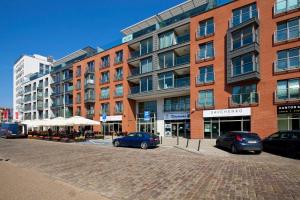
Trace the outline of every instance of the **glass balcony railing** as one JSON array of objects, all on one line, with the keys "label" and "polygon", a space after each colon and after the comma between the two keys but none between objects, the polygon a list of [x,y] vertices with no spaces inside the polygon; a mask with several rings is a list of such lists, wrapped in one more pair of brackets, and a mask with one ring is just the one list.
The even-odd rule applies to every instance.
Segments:
[{"label": "glass balcony railing", "polygon": [[275,102],[280,102],[284,101],[282,102],[289,101],[299,101],[300,99],[300,87],[296,87],[294,88],[289,88],[281,89],[277,89],[275,92]]},{"label": "glass balcony railing", "polygon": [[186,55],[180,56],[175,58],[175,66],[186,64],[190,63],[190,54],[188,54]]},{"label": "glass balcony railing", "polygon": [[214,58],[215,52],[214,48],[210,49],[204,51],[203,49],[203,51],[199,50],[198,51],[196,55],[196,62],[201,62],[212,59]]},{"label": "glass balcony railing", "polygon": [[100,99],[109,99],[110,97],[109,93],[105,93],[107,94],[100,94]]},{"label": "glass balcony railing", "polygon": [[277,30],[274,35],[274,41],[275,43],[287,41],[300,38],[300,32],[299,25],[298,25],[296,26],[295,26],[280,30]]},{"label": "glass balcony railing", "polygon": [[238,25],[242,23],[251,19],[259,16],[259,14],[257,10],[253,10],[251,11],[245,12],[238,15],[233,16],[230,22],[230,27],[233,27]]},{"label": "glass balcony railing", "polygon": [[133,86],[135,87],[131,87],[130,90],[130,94],[136,94],[140,93],[140,86]]},{"label": "glass balcony railing", "polygon": [[197,101],[197,108],[202,109],[210,109],[214,107],[215,106],[215,102],[214,97],[210,98],[209,97],[202,99],[203,98],[198,98]]},{"label": "glass balcony railing", "polygon": [[280,59],[275,62],[274,67],[274,72],[281,72],[290,70],[299,69],[300,69],[300,56],[294,56],[296,57],[291,57],[283,59]]},{"label": "glass balcony railing", "polygon": [[95,101],[95,95],[93,94],[88,94],[87,96],[86,94],[84,100],[87,101]]},{"label": "glass balcony railing", "polygon": [[182,78],[179,78],[174,80],[174,86],[175,88],[184,87],[190,86],[190,77],[186,77]]},{"label": "glass balcony railing", "polygon": [[178,44],[184,43],[190,41],[190,34],[186,34],[184,35],[180,35],[176,37],[177,43]]},{"label": "glass balcony railing", "polygon": [[200,76],[197,76],[196,79],[196,83],[197,85],[206,84],[212,83],[214,82],[214,78],[215,76],[214,72],[206,72],[208,73],[200,74]]},{"label": "glass balcony railing", "polygon": [[256,92],[252,92],[248,93],[234,94],[230,97],[230,105],[232,106],[249,105],[258,104],[259,100],[259,94]]},{"label": "glass balcony railing", "polygon": [[102,61],[100,65],[101,68],[105,68],[110,66],[110,62],[104,62]]},{"label": "glass balcony railing", "polygon": [[278,0],[275,2],[274,9],[274,13],[275,15],[286,12],[299,8],[300,8],[300,1],[298,0]]},{"label": "glass balcony railing", "polygon": [[238,76],[246,74],[253,72],[258,71],[257,68],[258,70],[258,64],[251,62],[250,63],[246,63],[242,65],[232,66],[232,77]]}]

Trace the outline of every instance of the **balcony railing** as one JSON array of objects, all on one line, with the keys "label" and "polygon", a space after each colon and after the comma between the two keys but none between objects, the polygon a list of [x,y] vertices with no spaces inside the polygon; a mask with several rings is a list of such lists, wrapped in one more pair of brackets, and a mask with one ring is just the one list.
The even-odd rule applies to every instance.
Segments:
[{"label": "balcony railing", "polygon": [[105,83],[109,83],[110,82],[109,78],[101,78],[100,81],[100,83],[105,84]]},{"label": "balcony railing", "polygon": [[244,106],[258,104],[259,102],[259,94],[256,92],[249,92],[251,93],[247,93],[235,94],[230,97],[229,98],[230,102],[230,106],[241,106],[246,105]]},{"label": "balcony railing", "polygon": [[100,94],[100,99],[109,99],[110,97],[109,93],[107,94]]},{"label": "balcony railing", "polygon": [[207,50],[204,52],[203,52],[199,50],[198,51],[196,55],[196,62],[200,62],[212,59],[215,57],[215,51],[213,48],[211,51],[207,51]]},{"label": "balcony railing", "polygon": [[199,85],[212,83],[214,82],[214,78],[215,76],[214,72],[208,72],[204,74],[200,74],[202,75],[196,77],[196,84]]},{"label": "balcony railing", "polygon": [[24,102],[28,102],[31,101],[31,97],[25,97],[24,100]]},{"label": "balcony railing", "polygon": [[87,94],[89,95],[85,95],[84,100],[87,101],[95,101],[95,95],[93,94]]},{"label": "balcony railing", "polygon": [[117,97],[122,97],[123,96],[123,92],[121,92],[115,91],[114,96]]},{"label": "balcony railing", "polygon": [[186,64],[190,63],[190,54],[188,54],[186,55],[180,56],[175,58],[175,66]]},{"label": "balcony railing", "polygon": [[230,27],[233,27],[238,25],[253,18],[258,17],[259,17],[259,14],[257,10],[254,10],[250,11],[243,13],[240,14],[232,17],[230,21]]},{"label": "balcony railing", "polygon": [[212,23],[210,24],[209,24],[205,26],[199,26],[199,27],[196,32],[196,38],[201,38],[209,36],[214,34],[215,30],[215,25],[216,24]]},{"label": "balcony railing", "polygon": [[119,64],[123,62],[123,57],[115,57],[114,62],[114,64]]},{"label": "balcony railing", "polygon": [[130,94],[136,94],[140,93],[140,86],[133,86],[135,87],[131,87],[130,90]]},{"label": "balcony railing", "polygon": [[43,103],[38,103],[37,106],[37,110],[43,110],[44,106],[43,107]]},{"label": "balcony railing", "polygon": [[114,80],[117,81],[123,80],[123,75],[121,74],[122,75],[118,74],[117,74],[115,75],[114,76]]},{"label": "balcony railing", "polygon": [[[190,41],[190,34],[186,34],[184,35],[180,35],[176,37],[177,43],[178,44],[184,43]],[[172,44],[175,45],[177,44]]]},{"label": "balcony railing", "polygon": [[63,81],[71,79],[73,79],[73,74],[64,74],[62,77],[62,79]]},{"label": "balcony railing", "polygon": [[80,71],[76,71],[76,77],[80,77],[81,75],[81,69]]},{"label": "balcony railing", "polygon": [[95,68],[93,67],[87,67],[84,74],[86,76],[88,74],[94,74],[95,72]]},{"label": "balcony railing", "polygon": [[274,65],[274,71],[275,73],[292,70],[299,69],[300,69],[300,56],[294,56],[296,57],[291,57],[283,59],[277,60]]},{"label": "balcony railing", "polygon": [[184,77],[182,78],[174,79],[174,84],[172,85],[163,85],[163,87],[158,86],[160,87],[157,89],[168,89],[175,88],[186,87],[190,85],[190,77]]},{"label": "balcony railing", "polygon": [[275,15],[286,12],[299,8],[300,8],[300,1],[294,0],[277,0],[277,2],[275,4],[274,9],[274,13]]},{"label": "balcony railing", "polygon": [[287,41],[300,38],[300,32],[299,25],[298,25],[296,26],[295,26],[280,30],[277,30],[274,35],[274,41],[275,43]]},{"label": "balcony railing", "polygon": [[257,70],[258,68],[258,64],[256,63],[251,62],[249,63],[245,63],[241,65],[233,66],[232,67],[232,74],[231,76],[233,77],[242,75],[250,73],[255,71],[259,71]]},{"label": "balcony railing", "polygon": [[105,68],[110,66],[110,62],[104,62],[102,61],[100,65],[101,68]]},{"label": "balcony railing", "polygon": [[294,101],[300,101],[300,88],[298,87],[294,88],[278,89],[275,91],[275,102],[279,102]]},{"label": "balcony railing", "polygon": [[107,115],[111,114],[110,113],[110,109],[104,109],[102,110],[101,108],[100,113],[100,115],[106,114]]},{"label": "balcony railing", "polygon": [[95,111],[93,110],[87,110],[86,115],[87,118],[93,118],[95,113]]}]

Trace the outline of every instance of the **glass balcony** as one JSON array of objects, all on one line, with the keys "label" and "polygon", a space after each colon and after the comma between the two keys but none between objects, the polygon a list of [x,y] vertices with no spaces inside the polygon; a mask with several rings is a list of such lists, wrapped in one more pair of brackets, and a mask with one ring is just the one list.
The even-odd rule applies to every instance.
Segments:
[{"label": "glass balcony", "polygon": [[85,76],[88,74],[94,74],[95,72],[95,68],[93,67],[87,67],[85,71]]},{"label": "glass balcony", "polygon": [[259,14],[257,10],[253,10],[251,11],[245,12],[238,15],[233,16],[231,20],[230,21],[230,27],[233,27],[238,25],[242,23],[251,19],[259,16]]},{"label": "glass balcony", "polygon": [[190,77],[182,77],[184,78],[179,78],[174,80],[174,86],[175,88],[184,87],[190,86]]},{"label": "glass balcony", "polygon": [[275,3],[274,9],[274,13],[275,15],[286,12],[299,8],[300,8],[300,1],[298,0],[277,0]]},{"label": "glass balcony", "polygon": [[232,77],[233,77],[237,76],[242,75],[256,71],[259,71],[257,70],[258,68],[258,64],[251,62],[250,63],[246,63],[241,65],[233,66],[232,67]]},{"label": "glass balcony", "polygon": [[296,26],[295,26],[280,30],[277,30],[274,35],[274,41],[275,43],[287,41],[300,38],[300,32],[299,25],[298,25]]},{"label": "glass balcony", "polygon": [[196,62],[200,62],[212,59],[214,58],[215,52],[214,48],[210,49],[201,51],[199,49],[196,55]]},{"label": "glass balcony", "polygon": [[43,103],[37,103],[37,110],[43,110],[44,106],[43,108]]},{"label": "glass balcony", "polygon": [[117,81],[123,80],[123,75],[118,75],[120,74],[114,76],[114,80]]},{"label": "glass balcony", "polygon": [[214,103],[214,98],[210,98],[208,97],[204,99],[202,99],[198,98],[197,101],[197,108],[200,109],[210,109],[214,107],[215,105],[214,106],[215,101]]},{"label": "glass balcony", "polygon": [[299,69],[300,69],[300,56],[294,56],[296,57],[291,57],[283,59],[277,60],[274,65],[274,72],[281,72],[290,70]]},{"label": "glass balcony", "polygon": [[93,94],[86,94],[84,99],[86,102],[91,101],[93,101],[94,103],[95,99],[95,95]]},{"label": "glass balcony", "polygon": [[110,109],[106,108],[108,109],[101,109],[100,111],[100,115],[104,114],[109,115],[110,113]]},{"label": "glass balcony", "polygon": [[64,74],[62,77],[62,79],[63,81],[71,79],[73,79],[73,74]]},{"label": "glass balcony", "polygon": [[281,89],[277,89],[275,92],[275,102],[279,102],[294,101],[299,101],[300,99],[300,88],[298,87],[294,87],[296,88],[289,88]]},{"label": "glass balcony", "polygon": [[133,86],[135,87],[131,87],[130,90],[130,94],[136,94],[140,93],[140,86]]},{"label": "glass balcony", "polygon": [[175,58],[175,66],[177,66],[186,64],[190,63],[190,54],[185,55],[181,56]]},{"label": "glass balcony", "polygon": [[123,57],[115,57],[114,62],[114,64],[119,64],[123,62]]},{"label": "glass balcony", "polygon": [[184,42],[189,42],[190,40],[190,34],[186,34],[184,35],[180,35],[176,37],[177,41],[177,44],[186,43]]},{"label": "glass balcony", "polygon": [[248,93],[234,94],[230,97],[230,106],[234,106],[249,105],[258,104],[259,100],[259,94],[256,92],[252,92]]}]

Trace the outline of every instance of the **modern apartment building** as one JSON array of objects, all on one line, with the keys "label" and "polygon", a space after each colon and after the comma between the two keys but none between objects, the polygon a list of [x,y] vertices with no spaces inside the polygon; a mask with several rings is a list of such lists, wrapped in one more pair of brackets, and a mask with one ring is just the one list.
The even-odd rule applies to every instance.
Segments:
[{"label": "modern apartment building", "polygon": [[50,97],[52,93],[52,89],[51,89],[50,85],[52,81],[50,74],[51,66],[48,71],[42,72],[37,72],[25,78],[23,86],[24,95],[23,102],[23,119],[26,120],[45,119],[49,119],[53,117],[53,115],[51,109],[52,101]]},{"label": "modern apartment building", "polygon": [[85,48],[81,49],[70,54],[54,62],[51,72],[52,84],[51,82],[52,95],[51,93],[52,104],[51,109],[53,113],[53,117],[64,117],[69,118],[67,117],[73,116],[73,69],[72,64],[93,54],[97,51],[89,46]]},{"label": "modern apartment building", "polygon": [[18,121],[23,120],[23,101],[24,93],[23,88],[23,84],[25,80],[25,77],[37,72],[41,72],[43,73],[49,71],[49,70],[52,65],[52,58],[49,58],[35,54],[31,56],[29,55],[24,55],[19,58],[18,58],[13,67],[13,119],[14,121]]}]

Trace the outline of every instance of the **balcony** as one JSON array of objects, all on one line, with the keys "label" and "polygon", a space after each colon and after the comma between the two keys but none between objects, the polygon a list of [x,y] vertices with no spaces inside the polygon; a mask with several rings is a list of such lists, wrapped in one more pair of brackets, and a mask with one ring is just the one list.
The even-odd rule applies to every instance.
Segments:
[{"label": "balcony", "polygon": [[80,77],[81,75],[81,69],[80,71],[76,71],[76,77]]},{"label": "balcony", "polygon": [[62,81],[72,81],[73,79],[73,74],[64,74],[62,77]]},{"label": "balcony", "polygon": [[162,85],[162,87],[159,86],[159,90],[162,90],[176,88],[186,87],[190,86],[190,77],[182,77],[184,78],[180,78],[174,79],[174,83],[172,85],[168,85],[166,84]]},{"label": "balcony", "polygon": [[101,109],[100,111],[100,115],[107,114],[105,115],[110,115],[110,109],[108,108],[104,109]]},{"label": "balcony", "polygon": [[215,83],[214,82],[215,73],[213,72],[208,72],[206,73],[196,77],[196,85],[203,85]]},{"label": "balcony", "polygon": [[65,99],[65,105],[69,107],[72,106],[73,106],[73,99]]},{"label": "balcony", "polygon": [[39,84],[37,87],[38,90],[42,90],[43,88],[43,84]]},{"label": "balcony", "polygon": [[85,94],[85,95],[84,99],[85,103],[95,103],[95,95],[93,94]]},{"label": "balcony", "polygon": [[296,102],[300,102],[300,88],[298,87],[294,87],[296,88],[277,89],[277,91],[275,91],[275,103],[283,103]]},{"label": "balcony", "polygon": [[93,67],[87,67],[84,74],[86,76],[89,74],[94,74],[95,72],[95,68]]},{"label": "balcony", "polygon": [[283,59],[277,60],[274,64],[274,73],[282,73],[292,71],[300,71],[300,56],[294,56],[296,57],[291,57]]},{"label": "balcony", "polygon": [[27,97],[29,96],[26,97],[25,95],[24,100],[25,104],[26,102],[30,102],[31,100],[31,96]]},{"label": "balcony", "polygon": [[73,90],[73,86],[67,86],[69,87],[65,87],[65,93],[71,93]]},{"label": "balcony", "polygon": [[44,108],[43,103],[37,103],[37,110],[43,110]]},{"label": "balcony", "polygon": [[300,3],[299,1],[291,0],[283,0],[275,2],[274,9],[274,15],[276,15],[288,12],[293,10],[298,9],[300,8]]},{"label": "balcony", "polygon": [[121,74],[122,75],[118,74],[115,74],[114,77],[114,81],[119,81],[123,80],[123,75]]},{"label": "balcony", "polygon": [[259,16],[259,14],[257,10],[251,10],[253,11],[249,11],[232,17],[230,21],[230,28],[237,26],[253,18],[258,18]]},{"label": "balcony", "polygon": [[252,62],[250,63],[246,63],[241,65],[233,66],[230,68],[229,69],[231,76],[227,76],[227,82],[231,84],[231,83],[235,83],[243,81],[252,80],[260,80],[260,75],[258,65],[257,63]]},{"label": "balcony", "polygon": [[259,101],[259,94],[256,92],[249,92],[251,93],[247,93],[235,94],[230,97],[229,98],[229,103],[231,107],[240,107],[245,106],[258,105]]},{"label": "balcony", "polygon": [[109,78],[101,78],[100,81],[101,84],[106,84],[110,82]]},{"label": "balcony", "polygon": [[274,34],[274,43],[289,42],[287,41],[295,40],[300,38],[300,32],[299,25],[280,30],[277,30]]},{"label": "balcony", "polygon": [[187,42],[191,41],[190,40],[190,34],[183,34],[185,35],[180,35],[176,37],[177,43],[176,44],[172,44],[174,45],[181,44]]},{"label": "balcony", "polygon": [[95,112],[94,110],[87,110],[86,115],[87,118],[89,119],[93,119]]},{"label": "balcony", "polygon": [[37,100],[43,100],[43,93],[38,93],[37,96]]},{"label": "balcony", "polygon": [[76,116],[81,116],[81,110],[77,110],[76,112]]},{"label": "balcony", "polygon": [[110,62],[104,62],[102,61],[100,65],[100,68],[105,68],[110,67]]},{"label": "balcony", "polygon": [[87,79],[85,82],[84,87],[84,89],[94,89],[95,83],[95,81],[91,79]]},{"label": "balcony", "polygon": [[[134,86],[130,88],[130,94],[136,94],[140,93],[140,86]],[[151,91],[152,91],[152,90],[151,89]]]}]

